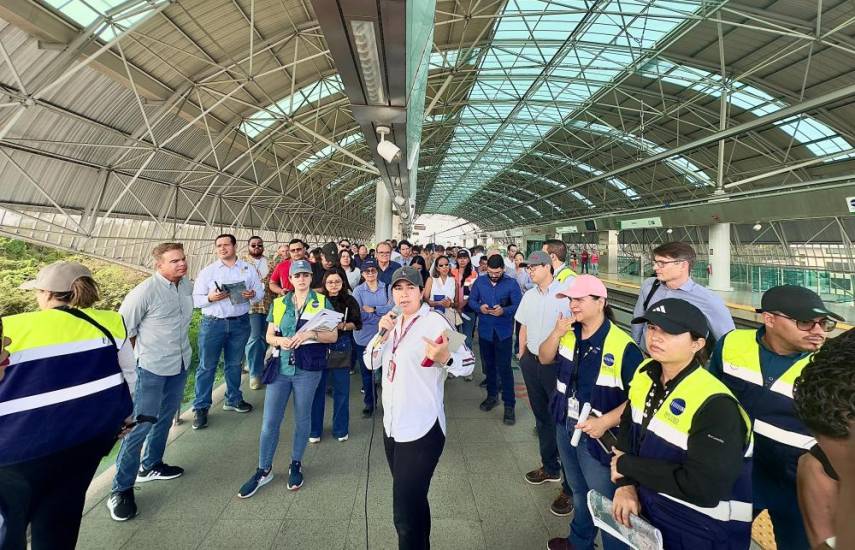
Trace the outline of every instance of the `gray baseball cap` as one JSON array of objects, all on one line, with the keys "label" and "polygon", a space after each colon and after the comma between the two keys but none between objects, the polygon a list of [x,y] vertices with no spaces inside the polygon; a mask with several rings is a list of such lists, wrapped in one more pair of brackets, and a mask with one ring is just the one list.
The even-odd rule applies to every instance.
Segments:
[{"label": "gray baseball cap", "polygon": [[419,287],[423,287],[424,285],[420,271],[416,268],[412,266],[402,266],[393,273],[391,281],[391,285],[395,285],[398,281],[405,280]]},{"label": "gray baseball cap", "polygon": [[550,265],[551,262],[547,253],[540,250],[534,250],[528,257],[525,261],[520,264],[521,266],[536,265]]},{"label": "gray baseball cap", "polygon": [[82,277],[86,277],[93,278],[92,274],[89,269],[77,262],[70,262],[60,261],[49,265],[40,270],[34,280],[26,281],[18,287],[23,290],[29,290],[36,289],[54,292],[71,292],[74,281]]},{"label": "gray baseball cap", "polygon": [[289,269],[289,276],[301,273],[305,273],[312,274],[312,270],[311,265],[307,260],[297,260],[292,262]]}]

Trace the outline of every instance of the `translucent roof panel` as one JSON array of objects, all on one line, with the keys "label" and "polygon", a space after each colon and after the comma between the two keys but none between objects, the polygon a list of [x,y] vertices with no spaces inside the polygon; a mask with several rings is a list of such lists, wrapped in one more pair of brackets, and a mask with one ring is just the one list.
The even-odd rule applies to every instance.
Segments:
[{"label": "translucent roof panel", "polygon": [[338,75],[334,74],[304,86],[293,93],[281,99],[272,105],[260,110],[249,117],[242,123],[241,130],[249,137],[254,139],[256,137],[275,122],[281,120],[284,116],[291,116],[305,106],[318,104],[322,100],[330,96],[343,92],[343,85]]},{"label": "translucent roof panel", "polygon": [[[571,159],[548,153],[538,152],[534,152],[536,156],[558,162],[565,166],[577,168],[594,176],[599,176],[606,172],[595,168],[585,163],[575,161]],[[629,185],[619,178],[609,178],[607,181],[610,185],[620,192],[630,200],[637,200],[641,198],[639,194]]]},{"label": "translucent roof panel", "polygon": [[99,17],[105,16],[110,13],[112,24],[106,22],[95,34],[105,41],[109,41],[116,37],[121,31],[130,27],[149,16],[153,11],[166,2],[166,0],[154,1],[149,4],[144,4],[127,7],[119,11],[114,11],[119,6],[127,3],[123,0],[42,0],[47,4],[61,12],[67,17],[84,28],[90,25]]},{"label": "translucent roof panel", "polygon": [[[852,157],[855,153],[849,152],[852,147],[849,143],[830,127],[810,116],[802,114],[777,122],[775,126],[790,136],[798,143],[803,145],[815,156],[828,156],[829,161]],[[641,74],[694,90],[699,93],[718,98],[722,93],[721,76],[703,69],[683,66],[660,57],[641,68]],[[729,84],[729,103],[759,117],[776,112],[788,106],[786,102],[776,99],[759,88],[740,81],[734,81]]]},{"label": "translucent roof panel", "polygon": [[[339,149],[330,144],[317,151],[297,165],[297,170],[301,172],[305,172],[321,161],[329,157]],[[341,148],[346,148],[355,143],[364,141],[364,136],[359,132],[354,132],[338,140],[337,145]]]},{"label": "translucent roof panel", "polygon": [[[592,3],[584,0],[565,0],[558,2],[543,0],[508,0],[496,26],[492,42],[480,52],[479,71],[427,201],[426,210],[434,212],[452,212],[467,199],[530,150],[564,120],[571,118],[595,94],[631,66],[647,58],[659,42],[703,5],[701,0],[609,0],[597,4],[592,17],[584,18]],[[564,44],[570,33],[575,35],[573,44]],[[444,52],[445,59],[454,56]]]}]

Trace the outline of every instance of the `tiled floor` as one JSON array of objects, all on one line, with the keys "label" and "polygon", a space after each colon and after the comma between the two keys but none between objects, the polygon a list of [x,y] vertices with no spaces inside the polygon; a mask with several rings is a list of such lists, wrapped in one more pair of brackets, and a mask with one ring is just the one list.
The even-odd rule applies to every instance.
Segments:
[{"label": "tiled floor", "polygon": [[[237,489],[255,471],[264,392],[245,390],[245,398],[257,407],[246,416],[212,407],[209,428],[197,432],[187,429],[168,446],[165,461],[186,468],[186,475],[173,481],[157,481],[141,485],[135,493],[140,515],[124,524],[111,520],[104,502],[109,484],[101,482],[89,499],[78,546],[82,550],[148,549],[171,550],[198,548],[258,549],[279,548],[304,549],[366,549],[365,506],[366,471],[370,468],[367,503],[368,549],[397,549],[397,540],[392,522],[391,479],[382,449],[382,423],[377,417],[373,446],[368,460],[371,421],[362,418],[358,376],[351,379],[351,407],[350,440],[339,444],[329,433],[329,406],[327,414],[327,430],[321,443],[310,446],[304,458],[305,485],[296,493],[285,489],[293,425],[290,405],[282,429],[282,437],[274,466],[275,479],[247,501],[236,498]],[[477,386],[481,376],[476,372],[475,381],[449,380],[445,388],[449,436],[429,493],[432,512],[432,549],[543,549],[549,537],[566,535],[569,520],[552,516],[547,507],[559,490],[559,484],[527,485],[522,474],[539,465],[533,417],[524,397],[516,403],[517,425],[509,427],[502,424],[502,406],[486,414],[477,408],[486,393]],[[518,395],[526,394],[518,370]]]}]

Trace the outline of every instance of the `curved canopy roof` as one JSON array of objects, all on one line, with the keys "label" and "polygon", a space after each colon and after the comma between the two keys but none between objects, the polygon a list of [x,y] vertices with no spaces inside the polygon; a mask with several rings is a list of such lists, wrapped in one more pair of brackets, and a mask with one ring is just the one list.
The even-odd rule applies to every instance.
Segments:
[{"label": "curved canopy roof", "polygon": [[[846,97],[813,105],[810,101],[855,86],[853,13],[847,0],[740,0],[438,0],[420,155],[416,213],[451,214],[490,230],[604,215],[710,196],[717,190],[763,190],[846,177],[852,170],[855,110]],[[54,242],[139,263],[149,242],[169,237],[203,241],[214,231],[260,232],[274,240],[297,234],[316,240],[340,236],[367,238],[372,235],[377,171],[350,107],[309,0],[0,0],[0,204],[13,217],[0,220],[0,231],[11,232],[15,224],[55,235]],[[723,130],[778,114],[778,119],[718,140]],[[118,239],[133,252],[110,253],[110,241]],[[140,222],[123,230],[126,219]],[[701,145],[672,151],[695,141]]]}]

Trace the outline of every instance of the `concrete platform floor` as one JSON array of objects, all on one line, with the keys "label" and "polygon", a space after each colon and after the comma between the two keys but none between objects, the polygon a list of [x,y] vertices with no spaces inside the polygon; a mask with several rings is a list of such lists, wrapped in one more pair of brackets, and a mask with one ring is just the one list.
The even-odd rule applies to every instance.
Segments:
[{"label": "concrete platform floor", "polygon": [[[185,468],[185,475],[175,480],[150,482],[139,486],[135,494],[140,515],[122,524],[111,519],[105,505],[112,469],[92,483],[77,548],[84,550],[147,549],[165,550],[198,549],[366,549],[364,500],[367,469],[370,463],[368,490],[368,549],[397,549],[397,539],[392,521],[391,480],[383,451],[381,418],[377,417],[373,445],[367,462],[372,421],[361,417],[360,377],[351,376],[350,440],[338,443],[330,434],[332,400],[328,397],[325,432],[321,443],[309,446],[303,461],[305,484],[297,493],[285,489],[293,428],[292,408],[289,403],[274,467],[275,479],[248,500],[238,499],[237,491],[256,469],[264,391],[251,391],[244,380],[244,398],[257,407],[249,415],[223,411],[219,402],[212,406],[208,429],[192,431],[187,422],[176,428],[164,461]],[[569,519],[554,517],[547,508],[561,487],[556,482],[533,487],[524,481],[524,473],[540,465],[533,419],[519,371],[515,371],[517,382],[516,426],[504,426],[501,406],[485,414],[478,407],[486,392],[478,387],[480,368],[476,368],[474,382],[455,379],[446,382],[447,442],[429,491],[432,514],[432,549],[541,549],[550,537],[567,535]]]}]

